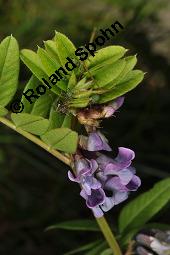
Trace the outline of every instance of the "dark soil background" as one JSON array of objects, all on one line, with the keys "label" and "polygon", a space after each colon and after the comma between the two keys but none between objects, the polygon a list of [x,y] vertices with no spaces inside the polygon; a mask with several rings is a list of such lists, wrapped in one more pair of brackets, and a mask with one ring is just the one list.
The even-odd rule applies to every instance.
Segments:
[{"label": "dark soil background", "polygon": [[[127,95],[123,106],[114,118],[103,123],[103,130],[108,138],[115,152],[118,146],[126,146],[136,151],[135,165],[139,176],[142,178],[142,186],[137,193],[130,196],[130,200],[137,195],[150,188],[156,182],[170,175],[170,59],[170,25],[170,6],[169,1],[152,0],[148,1],[142,0],[103,0],[86,1],[80,0],[36,0],[0,0],[0,40],[11,33],[18,39],[21,48],[36,49],[36,45],[42,45],[42,41],[51,38],[56,30],[62,32],[72,39],[77,47],[88,42],[93,29],[107,28],[117,20],[125,26],[124,30],[110,41],[109,44],[119,44],[129,49],[129,53],[138,55],[138,62],[137,67],[148,73],[141,85]],[[5,126],[0,125],[0,255],[59,255],[82,244],[95,240],[101,234],[60,231],[55,230],[44,232],[45,228],[52,224],[62,221],[80,218],[93,219],[91,213],[86,207],[83,200],[79,196],[79,187],[75,184],[68,181],[67,174],[67,167],[49,154]],[[109,219],[114,225],[121,208],[126,202],[107,213]],[[22,64],[20,73],[21,89],[30,75]],[[156,216],[154,220],[163,223],[170,223],[167,210]]]}]

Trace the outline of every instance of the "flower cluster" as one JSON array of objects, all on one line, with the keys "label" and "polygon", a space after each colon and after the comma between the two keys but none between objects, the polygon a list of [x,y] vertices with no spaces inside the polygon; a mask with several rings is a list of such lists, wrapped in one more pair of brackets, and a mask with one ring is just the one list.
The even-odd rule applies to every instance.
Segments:
[{"label": "flower cluster", "polygon": [[[135,169],[130,165],[135,156],[134,152],[130,149],[122,147],[118,147],[118,153],[117,157],[113,159],[103,154],[104,150],[108,152],[112,151],[105,136],[100,132],[96,130],[97,124],[100,119],[104,117],[106,118],[111,117],[118,108],[123,104],[124,98],[122,96],[108,105],[102,106],[102,108],[93,108],[84,110],[79,113],[79,118],[84,121],[90,131],[88,136],[80,136],[79,143],[79,149],[74,157],[75,176],[71,171],[68,172],[68,176],[71,181],[79,183],[81,187],[80,195],[86,200],[86,205],[91,208],[96,218],[97,217],[102,217],[104,212],[109,211],[111,208],[127,199],[130,191],[136,191],[141,184],[140,178],[135,173]],[[95,129],[89,129],[91,125]]]}]

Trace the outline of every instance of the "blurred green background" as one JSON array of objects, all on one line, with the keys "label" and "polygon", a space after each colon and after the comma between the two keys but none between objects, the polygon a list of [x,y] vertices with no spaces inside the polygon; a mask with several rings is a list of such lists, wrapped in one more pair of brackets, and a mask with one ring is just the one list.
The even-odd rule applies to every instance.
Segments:
[{"label": "blurred green background", "polygon": [[[119,44],[129,49],[129,53],[138,54],[138,68],[148,73],[141,85],[127,95],[124,105],[112,120],[103,121],[103,131],[110,141],[115,153],[118,146],[126,146],[135,150],[136,154],[135,164],[138,174],[142,179],[143,185],[137,193],[131,195],[130,199],[151,187],[157,181],[170,176],[170,86],[170,4],[168,0],[152,0],[148,1],[142,0],[96,0],[92,1],[74,0],[5,0],[0,0],[0,40],[11,33],[17,38],[21,48],[36,49],[37,45],[42,45],[42,41],[51,38],[56,30],[65,34],[74,42],[77,47],[88,42],[94,27],[98,29],[108,27],[117,20],[125,26],[124,30],[110,41],[109,44]],[[84,202],[79,196],[79,187],[67,179],[67,167],[47,153],[8,128],[0,125],[0,254],[5,255],[51,255],[55,254],[59,255],[82,244],[95,240],[101,234],[91,233],[79,233],[53,230],[45,232],[46,227],[57,222],[79,218],[93,218],[90,211],[86,207]],[[114,225],[118,214],[126,202],[107,213],[109,219]],[[20,79],[20,90],[30,75],[25,66],[21,64]],[[154,220],[163,223],[170,223],[168,212],[161,212]]]}]

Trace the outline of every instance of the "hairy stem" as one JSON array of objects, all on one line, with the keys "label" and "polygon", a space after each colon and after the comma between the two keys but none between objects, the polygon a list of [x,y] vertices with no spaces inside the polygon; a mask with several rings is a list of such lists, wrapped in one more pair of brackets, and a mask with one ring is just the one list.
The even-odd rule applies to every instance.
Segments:
[{"label": "hairy stem", "polygon": [[[61,161],[69,166],[71,166],[71,156],[70,158],[64,155],[56,150],[53,149],[38,138],[30,133],[25,131],[20,128],[17,128],[11,121],[6,118],[2,117],[0,117],[0,122],[4,124],[15,131],[22,135],[28,139],[41,147],[47,151]],[[120,255],[122,254],[118,244],[107,222],[105,218],[106,217],[96,218],[96,220],[109,246],[112,250],[114,255]]]}]

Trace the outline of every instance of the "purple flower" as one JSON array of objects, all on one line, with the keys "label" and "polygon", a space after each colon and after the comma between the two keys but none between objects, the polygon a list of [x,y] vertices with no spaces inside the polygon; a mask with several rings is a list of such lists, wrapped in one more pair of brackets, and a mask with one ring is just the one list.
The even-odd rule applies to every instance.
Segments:
[{"label": "purple flower", "polygon": [[90,133],[89,137],[84,137],[81,143],[82,153],[85,150],[95,154],[95,159],[89,159],[85,158],[81,155],[75,155],[75,168],[76,172],[75,176],[69,171],[68,173],[69,179],[75,182],[79,183],[82,189],[80,194],[86,201],[87,207],[91,208],[96,218],[103,216],[103,212],[109,211],[111,208],[127,199],[130,191],[136,191],[141,184],[140,178],[136,175],[136,171],[131,165],[132,161],[135,157],[135,153],[130,149],[122,147],[118,147],[118,153],[117,158],[113,159],[98,152],[102,150],[110,151],[111,149],[107,142],[107,140],[100,131]]},{"label": "purple flower", "polygon": [[104,202],[106,198],[104,191],[102,188],[98,188],[100,189],[92,190],[92,191],[91,195],[88,195],[83,188],[80,193],[80,195],[86,200],[86,204],[88,208],[92,209],[93,212],[95,217],[99,218],[103,216],[103,212],[101,208],[100,207]]},{"label": "purple flower", "polygon": [[84,136],[83,135],[79,136],[79,145],[81,148],[82,149],[91,152],[95,152],[103,150],[107,151],[111,151],[112,150],[110,146],[108,145],[108,141],[104,135],[100,132],[98,131],[94,131],[96,132],[91,132],[88,137]]},{"label": "purple flower", "polygon": [[93,190],[97,189],[101,187],[101,183],[95,178],[93,174],[97,170],[98,166],[97,162],[94,160],[80,159],[75,163],[76,173],[76,177],[74,177],[70,170],[68,173],[68,176],[71,181],[76,182],[80,184],[87,194],[87,195],[91,195],[91,191],[93,188]]}]

